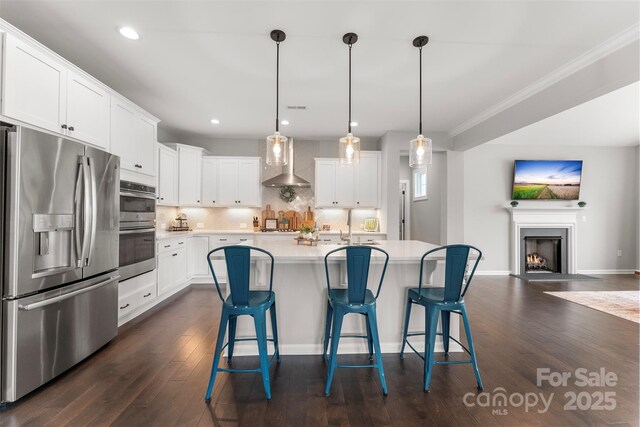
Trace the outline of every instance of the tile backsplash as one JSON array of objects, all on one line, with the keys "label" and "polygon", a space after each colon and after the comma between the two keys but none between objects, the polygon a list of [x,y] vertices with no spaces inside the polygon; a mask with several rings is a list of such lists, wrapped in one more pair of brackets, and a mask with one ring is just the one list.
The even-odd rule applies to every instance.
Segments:
[{"label": "tile backsplash", "polygon": [[[241,224],[246,224],[246,230],[252,230],[252,219],[255,215],[261,219],[261,213],[268,203],[276,213],[280,211],[296,210],[302,213],[310,206],[314,211],[317,224],[321,228],[324,223],[330,225],[332,231],[347,230],[347,209],[322,209],[314,210],[314,194],[313,190],[315,177],[314,164],[314,159],[319,156],[320,150],[319,141],[296,141],[294,143],[294,173],[310,183],[312,187],[306,188],[295,188],[296,198],[291,204],[280,199],[280,188],[262,188],[262,209],[254,208],[192,208],[158,207],[157,218],[157,226],[161,229],[163,224],[167,229],[178,213],[186,213],[190,228],[197,229],[197,223],[204,223],[204,229],[235,230],[241,230]],[[366,218],[378,217],[378,211],[374,209],[352,210],[353,230],[358,230]],[[262,181],[267,180],[281,173],[282,168],[265,165],[265,144],[260,144],[260,156],[262,160]]]}]

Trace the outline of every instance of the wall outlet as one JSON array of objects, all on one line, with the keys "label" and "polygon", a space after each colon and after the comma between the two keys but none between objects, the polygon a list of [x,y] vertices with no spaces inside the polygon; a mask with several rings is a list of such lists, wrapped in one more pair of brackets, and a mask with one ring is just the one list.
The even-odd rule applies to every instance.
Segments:
[{"label": "wall outlet", "polygon": [[196,224],[196,227],[199,228],[204,228],[205,224],[201,222],[200,222]]},{"label": "wall outlet", "polygon": [[246,229],[247,227],[247,223],[240,223],[240,228],[242,229]]},{"label": "wall outlet", "polygon": [[164,230],[166,229],[166,225],[165,223],[161,223],[160,226],[161,229]]},{"label": "wall outlet", "polygon": [[620,257],[622,256],[622,250],[619,250],[618,248],[617,252],[617,256]]},{"label": "wall outlet", "polygon": [[581,216],[582,222],[587,222],[587,218],[586,215],[583,215]]}]

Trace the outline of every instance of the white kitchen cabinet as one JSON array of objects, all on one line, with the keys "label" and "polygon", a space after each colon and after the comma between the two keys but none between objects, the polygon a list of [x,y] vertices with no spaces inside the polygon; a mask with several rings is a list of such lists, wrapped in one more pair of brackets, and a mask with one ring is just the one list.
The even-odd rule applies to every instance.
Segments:
[{"label": "white kitchen cabinet", "polygon": [[234,207],[260,207],[261,205],[260,159],[249,157],[220,157],[218,161],[218,176],[217,197],[221,206]]},{"label": "white kitchen cabinet", "polygon": [[158,205],[163,205],[176,206],[178,203],[178,174],[178,157],[176,151],[162,144],[158,144],[158,187],[157,191]]},{"label": "white kitchen cabinet", "polygon": [[315,206],[319,208],[379,208],[381,180],[380,172],[381,168],[380,152],[361,152],[360,161],[358,165],[349,166],[340,164],[338,159],[315,159]]},{"label": "white kitchen cabinet", "polygon": [[111,152],[121,157],[121,168],[135,173],[153,177],[156,175],[155,167],[156,139],[156,132],[157,122],[143,115],[134,104],[117,97],[111,97],[111,136]]},{"label": "white kitchen cabinet", "polygon": [[44,51],[22,41],[10,34],[5,35],[5,45],[2,114],[9,117],[55,132],[72,137],[105,149],[109,148],[109,110],[110,94],[96,83],[68,69],[63,63]]},{"label": "white kitchen cabinet", "polygon": [[361,152],[359,164],[354,169],[354,207],[359,208],[378,208],[380,205],[380,195],[381,181],[380,177],[381,165],[381,152]]},{"label": "white kitchen cabinet", "polygon": [[339,208],[352,207],[354,203],[354,166],[346,166],[340,165],[338,159],[317,159],[315,164],[316,168],[315,190],[316,202],[316,207],[334,207]]},{"label": "white kitchen cabinet", "polygon": [[[157,258],[158,268],[158,294],[161,295],[171,291],[185,284],[188,278],[187,263],[186,255],[187,249],[183,246],[177,244],[166,250],[162,249],[166,242],[160,242],[158,245],[158,254]],[[186,241],[182,240],[183,244]]]},{"label": "white kitchen cabinet", "polygon": [[66,113],[66,92],[67,78],[65,65],[41,50],[22,41],[10,34],[5,33],[4,42],[3,83],[2,115],[9,117],[55,132],[65,133],[63,127]]},{"label": "white kitchen cabinet", "polygon": [[119,325],[130,319],[132,313],[136,315],[143,311],[141,307],[148,306],[157,299],[156,271],[154,270],[120,282],[118,288],[118,299],[119,305],[118,315]]},{"label": "white kitchen cabinet", "polygon": [[177,144],[178,162],[178,202],[180,206],[200,206],[202,194],[202,166],[203,148]]},{"label": "white kitchen cabinet", "polygon": [[218,199],[218,190],[219,182],[218,178],[219,168],[219,159],[214,157],[203,157],[202,164],[202,206],[214,207],[222,205]]},{"label": "white kitchen cabinet", "polygon": [[66,114],[67,135],[108,150],[109,146],[110,116],[110,95],[98,85],[76,73],[68,71],[67,87]]},{"label": "white kitchen cabinet", "polygon": [[210,278],[209,267],[207,260],[207,255],[209,251],[209,236],[192,236],[187,239],[187,245],[188,277],[192,279],[206,279]]}]

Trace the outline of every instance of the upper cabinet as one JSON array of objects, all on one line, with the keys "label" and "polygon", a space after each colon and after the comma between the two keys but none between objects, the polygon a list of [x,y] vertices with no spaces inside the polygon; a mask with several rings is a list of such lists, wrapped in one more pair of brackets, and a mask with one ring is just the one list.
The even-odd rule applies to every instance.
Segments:
[{"label": "upper cabinet", "polygon": [[4,43],[2,115],[86,142],[105,149],[109,148],[109,112],[110,94],[98,84],[69,69],[60,61],[38,48],[22,41],[11,34],[5,34]]},{"label": "upper cabinet", "polygon": [[203,148],[177,144],[178,160],[178,204],[181,206],[201,206],[202,192],[202,166]]},{"label": "upper cabinet", "polygon": [[315,159],[315,206],[319,208],[329,208],[333,207],[346,208],[376,208],[380,207],[381,165],[380,152],[371,152],[363,151],[360,155],[360,163],[354,166],[340,165],[339,159]]},{"label": "upper cabinet", "polygon": [[220,157],[218,161],[218,178],[217,195],[220,205],[231,207],[261,207],[260,159],[249,157]]},{"label": "upper cabinet", "polygon": [[202,206],[214,207],[221,206],[220,200],[218,198],[218,183],[219,163],[219,159],[215,157],[203,157],[202,166]]},{"label": "upper cabinet", "polygon": [[178,202],[178,188],[177,184],[178,170],[178,159],[176,151],[162,144],[158,144],[158,184],[157,195],[158,205],[164,205],[175,206]]},{"label": "upper cabinet", "polygon": [[138,180],[136,176],[156,177],[155,165],[156,145],[157,144],[156,133],[157,122],[144,115],[135,105],[114,95],[111,99],[111,152],[121,157],[121,169],[134,173],[126,176],[125,179]]}]

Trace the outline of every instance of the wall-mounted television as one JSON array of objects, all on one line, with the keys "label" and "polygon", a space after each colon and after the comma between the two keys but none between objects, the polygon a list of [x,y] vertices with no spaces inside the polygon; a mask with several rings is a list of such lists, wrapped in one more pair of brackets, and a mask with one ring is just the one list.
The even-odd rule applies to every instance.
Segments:
[{"label": "wall-mounted television", "polygon": [[514,177],[512,195],[512,199],[519,200],[527,199],[548,200],[575,200],[579,198],[582,168],[582,160],[516,160],[514,167]]}]

